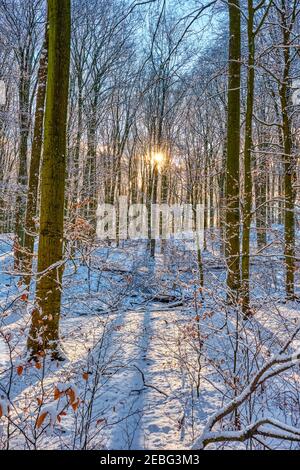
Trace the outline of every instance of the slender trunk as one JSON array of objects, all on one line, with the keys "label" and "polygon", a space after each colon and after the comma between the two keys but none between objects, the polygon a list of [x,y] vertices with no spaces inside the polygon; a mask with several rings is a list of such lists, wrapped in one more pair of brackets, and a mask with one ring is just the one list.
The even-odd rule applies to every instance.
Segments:
[{"label": "slender trunk", "polygon": [[230,28],[229,61],[228,104],[227,148],[226,203],[226,256],[228,268],[227,286],[228,288],[228,299],[235,303],[238,299],[238,295],[240,287],[240,186],[239,182],[240,176],[240,98],[241,72],[241,27],[240,4],[239,0],[232,0],[229,4]]},{"label": "slender trunk", "polygon": [[207,242],[208,222],[208,156],[207,151],[208,153],[208,148],[206,144],[205,147],[205,158],[204,177],[204,181],[203,186],[204,186],[203,190],[204,194],[204,248],[203,246],[205,252],[207,249]]},{"label": "slender trunk", "polygon": [[97,153],[96,149],[97,143],[97,112],[98,98],[99,97],[95,96],[91,112],[91,117],[90,124],[88,128],[88,140],[87,159],[86,164],[84,170],[84,180],[85,196],[88,200],[86,207],[86,211],[85,215],[94,228],[96,228],[96,216],[98,197],[96,189],[96,181]]},{"label": "slender trunk", "polygon": [[283,82],[280,93],[282,109],[283,129],[284,151],[284,182],[285,204],[284,222],[285,232],[285,255],[286,277],[286,295],[288,300],[294,299],[295,294],[294,286],[295,276],[295,200],[296,196],[294,186],[296,178],[296,171],[294,159],[292,153],[292,147],[291,124],[288,109],[288,90],[289,68],[289,55],[288,48],[284,51],[286,64]]},{"label": "slender trunk", "polygon": [[83,130],[83,89],[81,72],[79,72],[78,81],[78,112],[77,129],[75,150],[74,155],[74,159],[72,167],[73,172],[73,204],[75,208],[74,212],[77,212],[76,208],[77,202],[78,204],[79,192],[80,169],[79,166],[80,158],[81,142]]},{"label": "slender trunk", "polygon": [[24,220],[26,203],[25,202],[25,189],[27,185],[27,159],[28,147],[29,125],[30,121],[29,116],[30,84],[30,78],[28,62],[28,58],[22,58],[21,75],[19,86],[19,100],[20,114],[19,118],[20,134],[19,157],[18,180],[18,189],[16,201],[16,213],[15,232],[16,236],[15,243],[15,269],[21,270],[22,249],[24,242],[25,231],[24,228]]},{"label": "slender trunk", "polygon": [[23,271],[29,274],[24,279],[25,284],[29,287],[31,278],[30,274],[32,269],[32,264],[34,253],[34,246],[36,227],[35,218],[37,214],[38,191],[39,183],[40,167],[43,138],[44,114],[47,79],[48,53],[48,24],[46,24],[46,30],[42,53],[41,54],[38,75],[38,79],[35,116],[34,133],[32,147],[28,187],[27,202],[25,218],[25,237],[24,244]]},{"label": "slender trunk", "polygon": [[[169,191],[169,180],[170,166],[169,157],[166,151],[166,160],[163,165],[162,173],[161,178],[161,203],[165,205],[169,204],[168,203]],[[162,238],[162,253],[164,253],[166,248],[166,240]],[[162,225],[162,216],[161,218],[161,227]],[[162,229],[161,228],[161,233],[163,233]]]},{"label": "slender trunk", "polygon": [[292,126],[289,110],[290,101],[289,85],[291,66],[290,47],[290,41],[293,25],[296,17],[294,12],[290,25],[287,22],[289,7],[283,1],[281,14],[281,18],[283,41],[283,51],[284,67],[282,80],[280,90],[280,96],[282,116],[283,134],[283,145],[284,153],[283,157],[284,167],[284,182],[285,204],[284,220],[285,246],[286,288],[286,296],[287,300],[293,300],[295,296],[295,210],[296,190],[294,186],[297,179],[296,166],[295,159],[293,155]]},{"label": "slender trunk", "polygon": [[248,0],[248,66],[247,89],[247,105],[246,112],[245,135],[244,162],[244,200],[243,223],[242,254],[242,303],[243,313],[247,316],[250,312],[250,245],[252,202],[252,158],[251,160],[253,142],[252,133],[253,114],[254,104],[255,72],[255,40],[253,28],[254,28],[254,17],[253,0]]},{"label": "slender trunk", "polygon": [[[156,205],[158,201],[158,184],[159,176],[158,163],[154,163],[153,175],[152,196],[152,205]],[[151,258],[155,258],[156,246],[156,240],[151,234],[150,250],[150,254]],[[150,208],[150,212],[151,214],[151,210]],[[151,227],[150,230],[151,232]]]},{"label": "slender trunk", "polygon": [[[256,213],[256,219],[257,241],[258,249],[262,249],[266,246],[267,242],[267,193],[266,195],[267,187],[267,178],[265,164],[266,166],[265,155],[257,156],[255,164],[256,166],[255,189]],[[263,149],[268,149],[264,143]],[[268,140],[264,136],[263,141]]]},{"label": "slender trunk", "polygon": [[5,150],[6,149],[5,140],[6,128],[4,116],[5,116],[6,106],[0,104],[0,167],[2,170],[0,173],[0,233],[4,233],[5,231],[6,220],[5,213],[5,193],[3,185],[4,185],[4,169],[6,153]]},{"label": "slender trunk", "polygon": [[227,144],[224,147],[222,158],[222,168],[219,180],[219,216],[220,238],[220,255],[225,256],[226,249],[225,236],[225,230],[224,230],[226,223],[226,173],[224,169],[226,165],[226,161],[227,159],[226,154]]},{"label": "slender trunk", "polygon": [[209,198],[209,223],[211,236],[213,236],[214,228],[215,215],[214,196],[214,180],[213,171],[214,173],[213,164],[213,156],[211,151],[210,173],[209,180],[210,193]]}]

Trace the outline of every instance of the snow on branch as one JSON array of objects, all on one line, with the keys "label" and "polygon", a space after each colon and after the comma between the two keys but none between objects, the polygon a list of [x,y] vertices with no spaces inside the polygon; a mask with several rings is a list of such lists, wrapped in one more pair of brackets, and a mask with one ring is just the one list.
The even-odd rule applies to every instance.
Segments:
[{"label": "snow on branch", "polygon": [[255,374],[250,383],[241,394],[215,413],[212,416],[207,423],[202,434],[196,441],[193,447],[195,449],[204,450],[209,444],[223,442],[243,442],[257,435],[279,439],[300,442],[300,429],[295,428],[270,418],[260,420],[252,424],[240,431],[212,431],[216,424],[235,411],[265,382],[272,377],[277,376],[281,373],[290,369],[300,363],[300,350],[288,354],[287,352],[292,343],[300,331],[300,322],[294,331],[278,354],[274,356]]}]

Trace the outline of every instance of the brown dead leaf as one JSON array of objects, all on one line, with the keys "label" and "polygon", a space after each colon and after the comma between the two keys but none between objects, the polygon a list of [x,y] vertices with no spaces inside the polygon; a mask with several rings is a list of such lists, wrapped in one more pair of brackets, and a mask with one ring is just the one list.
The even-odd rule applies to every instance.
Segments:
[{"label": "brown dead leaf", "polygon": [[73,411],[76,412],[80,404],[80,400],[78,398],[77,402],[71,404]]},{"label": "brown dead leaf", "polygon": [[43,424],[48,413],[49,412],[46,412],[42,413],[39,417],[37,421],[36,428],[37,426],[37,429],[41,428],[41,427]]},{"label": "brown dead leaf", "polygon": [[54,391],[54,399],[55,401],[60,399],[62,395],[62,394],[57,387],[56,387]]},{"label": "brown dead leaf", "polygon": [[76,401],[76,398],[75,393],[73,389],[69,389],[67,392],[68,398],[69,396],[69,401],[71,405]]}]

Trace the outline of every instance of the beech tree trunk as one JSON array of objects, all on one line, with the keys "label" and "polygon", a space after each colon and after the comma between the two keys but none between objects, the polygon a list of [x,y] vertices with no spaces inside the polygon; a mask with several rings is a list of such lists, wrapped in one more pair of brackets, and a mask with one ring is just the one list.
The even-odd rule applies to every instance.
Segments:
[{"label": "beech tree trunk", "polygon": [[41,354],[51,354],[53,359],[60,359],[59,346],[59,326],[61,303],[62,263],[63,253],[66,161],[66,138],[70,61],[71,9],[70,0],[48,0],[49,38],[49,58],[45,126],[44,151],[41,179],[41,203],[38,260],[38,271],[39,275],[36,294],[36,308],[33,314],[31,328],[28,341],[28,347],[31,355],[35,360]]},{"label": "beech tree trunk", "polygon": [[227,283],[228,291],[228,300],[234,303],[238,300],[238,296],[240,288],[240,185],[239,181],[240,177],[240,97],[241,75],[241,23],[240,4],[239,0],[231,0],[228,5],[229,10],[230,24],[229,63],[228,102],[227,148],[226,181],[226,257],[228,269]]},{"label": "beech tree trunk", "polygon": [[242,254],[242,303],[243,313],[247,316],[250,312],[250,245],[252,202],[252,147],[253,143],[252,134],[252,129],[254,102],[255,72],[254,66],[255,64],[255,48],[254,25],[254,17],[253,0],[248,0],[248,65],[247,88],[247,105],[246,112],[245,135],[244,162],[244,200],[243,223]]},{"label": "beech tree trunk", "polygon": [[291,125],[288,107],[289,102],[288,89],[288,84],[290,68],[290,55],[288,46],[289,42],[289,33],[286,28],[283,33],[284,37],[284,45],[286,45],[284,52],[285,64],[284,75],[280,93],[282,112],[283,131],[284,153],[283,159],[284,163],[284,179],[285,201],[284,225],[285,229],[285,255],[286,277],[286,292],[287,300],[293,300],[295,293],[294,287],[295,275],[295,205],[296,193],[294,188],[294,184],[297,178],[295,164],[292,152],[292,146]]}]

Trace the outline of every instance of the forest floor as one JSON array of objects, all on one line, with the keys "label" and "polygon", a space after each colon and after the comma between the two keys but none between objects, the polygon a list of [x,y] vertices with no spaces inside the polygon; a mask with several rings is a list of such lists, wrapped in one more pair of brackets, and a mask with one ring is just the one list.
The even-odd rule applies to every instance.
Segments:
[{"label": "forest floor", "polygon": [[[189,449],[200,434],[209,416],[246,387],[252,374],[282,346],[299,320],[299,303],[285,303],[282,299],[282,266],[275,251],[256,261],[252,267],[254,316],[245,323],[239,313],[226,307],[224,287],[226,275],[217,244],[211,243],[204,255],[205,290],[203,299],[199,290],[195,252],[187,252],[178,244],[169,244],[164,255],[158,255],[154,263],[150,261],[144,243],[129,243],[122,248],[96,247],[91,251],[79,250],[66,266],[64,278],[61,338],[66,361],[61,364],[42,364],[38,368],[26,362],[26,340],[32,307],[33,291],[27,301],[12,271],[11,243],[8,237],[2,237],[0,245],[1,277],[0,300],[0,398],[8,402],[11,409],[10,424],[3,417],[0,421],[0,443],[11,448],[66,449]],[[300,395],[299,368],[295,368],[264,386],[240,411],[237,426],[245,426],[258,417],[269,416],[300,427]],[[298,445],[268,440],[240,444],[240,448],[294,448]],[[71,389],[80,406],[69,407],[64,391]],[[37,425],[37,419],[44,412],[48,413],[41,427]],[[223,428],[233,429],[233,421],[223,422]],[[296,338],[292,348],[300,348],[300,338]]]}]

